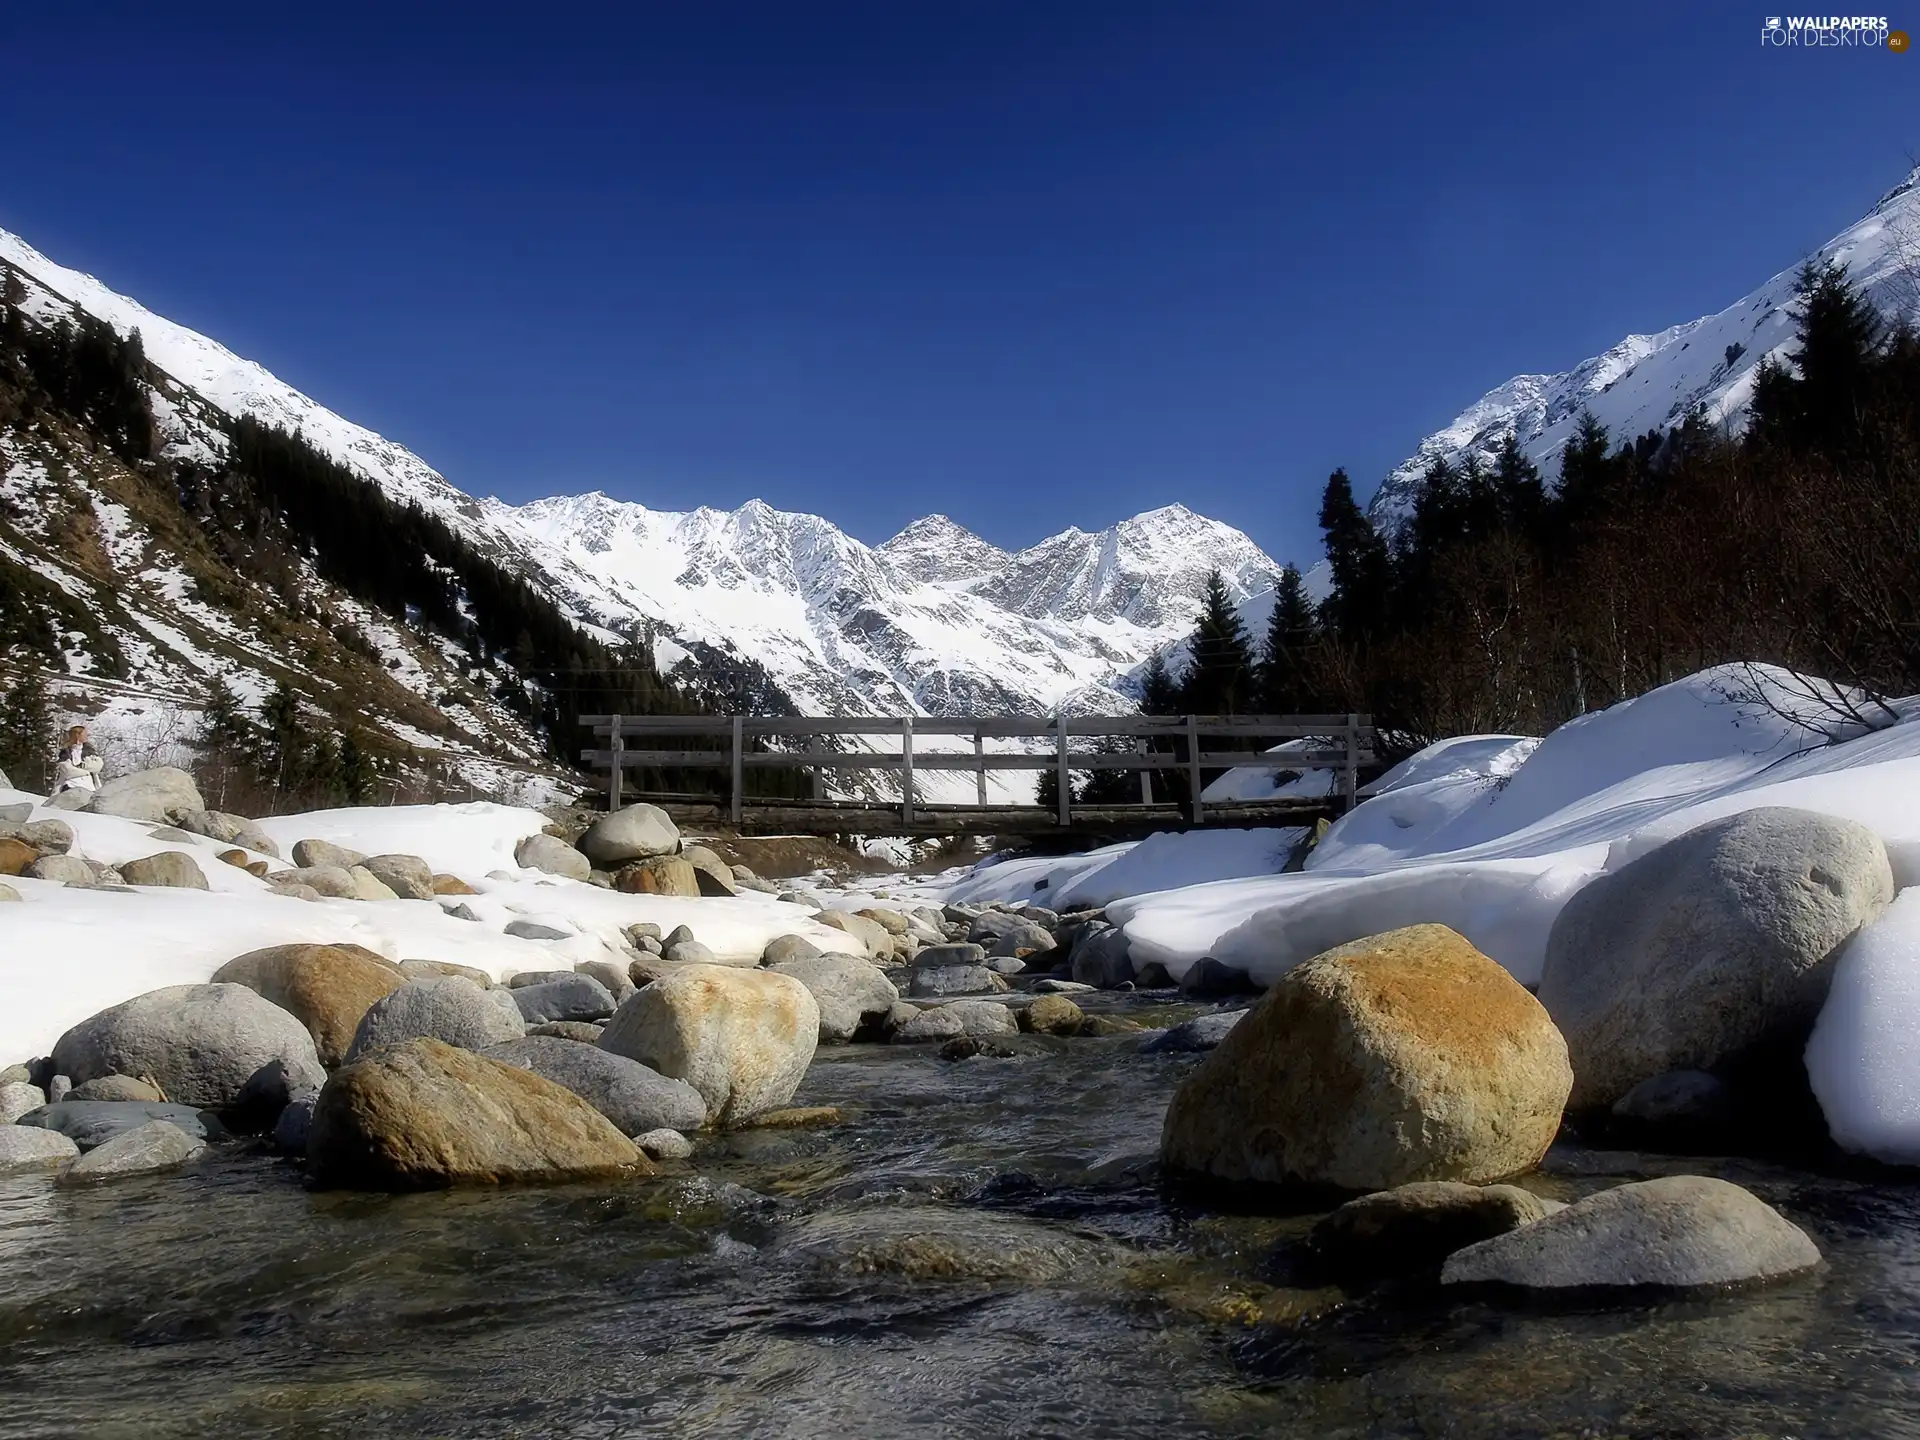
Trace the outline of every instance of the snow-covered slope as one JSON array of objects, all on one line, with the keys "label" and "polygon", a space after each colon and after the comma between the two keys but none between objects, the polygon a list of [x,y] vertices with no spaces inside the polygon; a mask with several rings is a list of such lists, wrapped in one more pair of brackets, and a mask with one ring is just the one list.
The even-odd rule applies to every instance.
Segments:
[{"label": "snow-covered slope", "polygon": [[1090,711],[1127,707],[1124,678],[1155,649],[1179,638],[1191,624],[1208,570],[1221,567],[1237,601],[1269,588],[1279,569],[1245,534],[1175,503],[1094,532],[1070,529],[1014,554],[1000,549],[942,515],[928,515],[880,546],[870,548],[821,517],[778,511],[757,500],[730,512],[654,510],[594,493],[513,505],[470,497],[410,451],[329,411],[254,363],[43,255],[17,237],[0,230],[0,256],[66,305],[142,335],[149,360],[213,410],[299,430],[310,444],[389,491],[438,515],[484,553],[536,584],[584,625],[653,639],[662,665],[725,696],[777,692],[804,712],[855,714]]},{"label": "snow-covered slope", "polygon": [[[1559,458],[1583,410],[1591,410],[1617,444],[1678,424],[1698,406],[1710,422],[1737,429],[1744,423],[1757,367],[1768,354],[1782,357],[1793,348],[1795,265],[1720,312],[1649,335],[1634,335],[1563,373],[1518,375],[1480,398],[1450,424],[1422,441],[1415,453],[1390,473],[1371,503],[1375,521],[1393,529],[1409,514],[1419,478],[1435,459],[1457,461],[1472,453],[1489,460],[1511,430],[1551,484],[1558,476]],[[1862,219],[1829,241],[1811,259],[1839,261],[1866,295],[1888,315],[1920,313],[1920,170],[1918,166]]]}]

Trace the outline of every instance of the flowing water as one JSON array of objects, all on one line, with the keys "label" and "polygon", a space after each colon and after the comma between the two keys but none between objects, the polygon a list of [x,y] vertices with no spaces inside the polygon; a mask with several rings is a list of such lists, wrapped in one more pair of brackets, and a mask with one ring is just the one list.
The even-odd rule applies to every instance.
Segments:
[{"label": "flowing water", "polygon": [[260,1153],[225,1151],[188,1174],[56,1191],[44,1176],[0,1179],[0,1437],[771,1436],[1920,1436],[1920,1187],[1730,1164],[1557,1150],[1534,1187],[1562,1199],[1652,1172],[1707,1170],[1748,1185],[1811,1231],[1829,1258],[1816,1275],[1759,1292],[1627,1308],[1504,1305],[1413,1288],[1357,1294],[1287,1288],[1275,1257],[1313,1221],[1163,1189],[1152,1161],[1165,1102],[1193,1057],[1139,1055],[1134,1039],[1032,1041],[1030,1057],[946,1062],[924,1048],[823,1049],[795,1103],[843,1106],[844,1124],[817,1130],[747,1132],[707,1144],[693,1163],[627,1183],[382,1197],[306,1191],[295,1166]]}]

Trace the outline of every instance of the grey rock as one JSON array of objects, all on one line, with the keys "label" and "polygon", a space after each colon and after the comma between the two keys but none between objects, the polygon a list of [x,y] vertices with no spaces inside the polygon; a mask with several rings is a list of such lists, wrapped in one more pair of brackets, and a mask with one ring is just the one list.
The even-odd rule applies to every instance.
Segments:
[{"label": "grey rock", "polygon": [[30,1063],[17,1063],[0,1069],[0,1085],[12,1083],[34,1083],[34,1066]]},{"label": "grey rock", "polygon": [[801,889],[789,889],[780,892],[777,897],[779,901],[798,905],[821,911],[827,909],[827,903],[824,897],[813,891]]},{"label": "grey rock", "polygon": [[576,973],[589,976],[604,986],[612,997],[616,1005],[632,993],[635,987],[625,966],[609,960],[588,960],[579,962],[574,966]]},{"label": "grey rock", "polygon": [[1610,1113],[1614,1126],[1622,1132],[1648,1141],[1692,1147],[1718,1139],[1724,1146],[1742,1124],[1742,1107],[1734,1091],[1720,1078],[1698,1069],[1667,1072],[1638,1083],[1614,1104]]},{"label": "grey rock", "polygon": [[89,812],[155,823],[175,824],[187,814],[206,808],[191,774],[175,767],[158,767],[103,781],[83,807]]},{"label": "grey rock", "polygon": [[703,896],[718,897],[734,896],[737,892],[730,867],[711,850],[702,845],[682,845],[681,855],[693,867],[700,892]]},{"label": "grey rock", "polygon": [[423,979],[451,977],[464,978],[484,989],[493,989],[495,983],[492,977],[484,970],[451,962],[419,959],[409,959],[398,962],[398,968],[407,979]]},{"label": "grey rock", "polygon": [[287,898],[316,903],[325,898],[313,887],[301,882],[288,880],[276,881],[269,880],[269,892]]},{"label": "grey rock", "polygon": [[562,978],[538,985],[513,988],[508,991],[528,1025],[560,1021],[594,1021],[610,1017],[616,1009],[616,1003],[608,988],[589,975],[570,972]]},{"label": "grey rock", "polygon": [[273,872],[266,877],[269,884],[277,889],[291,889],[302,886],[319,897],[337,899],[359,899],[359,891],[351,871],[345,868],[330,866],[316,866]]},{"label": "grey rock", "polygon": [[1017,1035],[1019,1030],[1013,1011],[1006,1005],[993,1001],[963,1000],[928,1008],[893,1032],[891,1039],[901,1042],[950,1039],[959,1036],[982,1038]]},{"label": "grey rock", "polygon": [[694,941],[696,937],[688,925],[682,924],[677,926],[662,938],[663,947],[685,942]]},{"label": "grey rock", "polygon": [[1258,988],[1246,972],[1227,965],[1212,957],[1203,957],[1188,968],[1180,983],[1181,990],[1189,996],[1212,997],[1254,993]]},{"label": "grey rock", "polygon": [[282,1109],[276,1120],[272,1134],[273,1144],[284,1154],[305,1155],[313,1112],[318,1097],[316,1093],[295,1099]]},{"label": "grey rock", "polygon": [[1105,990],[1133,981],[1134,969],[1128,942],[1123,931],[1099,921],[1083,926],[1069,955],[1070,974],[1075,981]]},{"label": "grey rock", "polygon": [[749,867],[737,864],[730,867],[736,887],[766,894],[778,894],[778,888],[757,874]]},{"label": "grey rock", "polygon": [[1098,987],[1086,983],[1055,978],[1042,978],[1033,982],[1029,988],[1036,994],[1067,994],[1090,993],[1096,991]]},{"label": "grey rock", "polygon": [[47,1090],[49,1103],[57,1103],[66,1099],[74,1088],[71,1078],[63,1074],[55,1074],[50,1079]]},{"label": "grey rock", "polygon": [[301,869],[314,869],[325,868],[349,871],[356,866],[364,864],[366,857],[359,852],[320,839],[310,838],[297,841],[291,850],[294,867]]},{"label": "grey rock", "polygon": [[1198,1016],[1174,1026],[1148,1040],[1141,1048],[1143,1053],[1194,1053],[1212,1050],[1250,1011],[1236,1010]]},{"label": "grey rock", "polygon": [[171,986],[139,996],[84,1020],[61,1036],[52,1055],[58,1070],[78,1083],[111,1074],[150,1078],[174,1102],[217,1110],[234,1104],[256,1072],[278,1060],[292,1073],[322,1084],[324,1078],[310,1033],[299,1019],[238,983]]},{"label": "grey rock", "polygon": [[992,955],[1015,956],[1024,951],[1037,954],[1052,950],[1056,943],[1050,931],[1034,919],[987,910],[974,920],[968,932],[968,941],[982,945]]},{"label": "grey rock", "polygon": [[557,1038],[531,1036],[486,1049],[483,1055],[540,1075],[582,1097],[630,1138],[660,1129],[695,1130],[705,1123],[707,1112],[701,1094],[685,1081],[667,1078],[636,1060],[592,1046]]},{"label": "grey rock", "polygon": [[464,1049],[478,1050],[523,1036],[525,1027],[511,991],[484,989],[459,976],[411,981],[372,1005],[359,1025],[347,1058],[350,1063],[374,1049],[416,1038],[433,1038]]},{"label": "grey rock", "polygon": [[1742,812],[1701,826],[1588,883],[1564,905],[1549,936],[1539,997],[1567,1041],[1576,1081],[1569,1106],[1577,1111],[1609,1107],[1642,1081],[1675,1069],[1715,1069],[1769,1047],[1796,1054],[1825,1000],[1840,944],[1891,901],[1895,886],[1880,837],[1862,825],[1806,811],[1771,807]]},{"label": "grey rock", "polygon": [[768,942],[763,951],[761,962],[764,966],[773,967],[795,960],[818,958],[823,952],[809,940],[797,935],[785,934],[776,937]]},{"label": "grey rock", "polygon": [[204,1151],[207,1143],[165,1120],[154,1120],[112,1139],[79,1157],[60,1172],[59,1181],[63,1184],[80,1184],[164,1172],[181,1167]]},{"label": "grey rock", "polygon": [[371,902],[382,902],[398,900],[399,896],[362,864],[351,868],[348,873],[352,882],[352,898],[360,901]]},{"label": "grey rock", "polygon": [[16,838],[46,854],[65,854],[70,851],[74,840],[74,832],[65,822],[48,819],[21,824],[16,831]]},{"label": "grey rock", "polygon": [[662,956],[664,949],[662,941],[656,937],[648,936],[640,936],[634,942],[636,950],[656,956]]},{"label": "grey rock", "polygon": [[649,1157],[659,1161],[688,1159],[695,1151],[691,1141],[679,1131],[669,1128],[660,1128],[635,1136],[635,1142]]},{"label": "grey rock", "polygon": [[225,812],[198,810],[183,814],[176,823],[181,830],[229,845],[238,846],[278,859],[282,856],[278,844],[253,821],[245,817]]},{"label": "grey rock", "polygon": [[256,1072],[235,1102],[225,1113],[228,1126],[250,1132],[271,1131],[285,1108],[299,1100],[316,1095],[324,1082],[324,1074],[319,1078],[276,1061]]},{"label": "grey rock", "polygon": [[201,868],[191,855],[181,851],[165,851],[127,862],[120,867],[123,878],[128,885],[210,890],[210,886]]},{"label": "grey rock", "polygon": [[1744,1188],[1704,1176],[1670,1176],[1605,1190],[1525,1227],[1470,1246],[1451,1255],[1442,1269],[1443,1284],[1493,1283],[1535,1290],[1650,1287],[1689,1290],[1761,1281],[1805,1271],[1820,1263],[1820,1251],[1806,1234]]},{"label": "grey rock", "polygon": [[514,989],[537,985],[542,985],[565,979],[577,972],[572,970],[562,969],[549,969],[518,972],[508,977],[504,982],[505,988]]},{"label": "grey rock", "polygon": [[0,1126],[0,1174],[31,1169],[51,1169],[76,1157],[81,1152],[71,1139],[57,1131],[28,1126]]},{"label": "grey rock", "polygon": [[175,826],[162,825],[151,827],[147,832],[149,837],[169,843],[194,843],[200,838],[193,833]]},{"label": "grey rock", "polygon": [[48,1103],[46,1095],[39,1087],[25,1081],[14,1080],[0,1083],[0,1125],[12,1125],[22,1116]]},{"label": "grey rock", "polygon": [[580,838],[580,850],[593,861],[609,870],[644,858],[678,853],[681,835],[674,823],[663,810],[648,804],[636,804],[597,818]]},{"label": "grey rock", "polygon": [[64,811],[82,811],[88,807],[93,797],[92,792],[78,788],[72,788],[51,796],[44,802],[45,808]]},{"label": "grey rock", "polygon": [[897,1007],[889,1014],[889,1040],[899,1043],[914,1043],[930,1041],[944,1041],[958,1037],[965,1032],[964,1018],[954,1012],[951,1005],[941,1005],[918,1010],[908,1016],[903,1013],[913,1007]]},{"label": "grey rock", "polygon": [[636,922],[626,926],[624,932],[630,942],[638,946],[643,939],[651,939],[657,942],[663,938],[660,926],[653,922]]},{"label": "grey rock", "polygon": [[504,933],[520,938],[539,941],[563,940],[570,937],[571,932],[532,920],[522,918],[511,921],[504,928]]},{"label": "grey rock", "polygon": [[715,964],[719,963],[711,949],[697,940],[688,939],[669,943],[664,947],[663,958],[671,964]]},{"label": "grey rock", "polygon": [[514,850],[515,862],[522,867],[582,882],[589,881],[592,866],[587,857],[563,841],[543,833],[536,833],[521,840]]},{"label": "grey rock", "polygon": [[1015,976],[1027,972],[1029,968],[1027,960],[1006,956],[992,956],[985,963],[985,968],[1001,976]]},{"label": "grey rock", "polygon": [[443,913],[450,917],[470,922],[478,923],[480,917],[465,902],[452,904],[442,904]]},{"label": "grey rock", "polygon": [[24,874],[31,878],[60,883],[70,888],[91,889],[98,885],[94,869],[84,860],[70,855],[43,855],[25,868]]},{"label": "grey rock", "polygon": [[[0,805],[0,826],[19,825],[28,822],[34,808],[32,802],[20,802]],[[0,773],[0,788],[11,788],[3,773]]]},{"label": "grey rock", "polygon": [[364,868],[389,889],[397,898],[432,901],[437,897],[434,888],[434,871],[421,857],[402,854],[384,854],[370,857],[363,862]]},{"label": "grey rock", "polygon": [[1346,1281],[1412,1272],[1437,1267],[1453,1252],[1546,1218],[1554,1209],[1551,1203],[1509,1184],[1475,1186],[1457,1181],[1417,1182],[1360,1197],[1339,1207],[1315,1226],[1308,1241],[1316,1267],[1325,1278]]},{"label": "grey rock", "polygon": [[124,1101],[85,1101],[67,1100],[49,1104],[20,1118],[17,1125],[52,1130],[65,1136],[85,1151],[155,1120],[165,1120],[189,1134],[204,1139],[223,1139],[227,1131],[214,1114],[187,1105]]},{"label": "grey rock", "polygon": [[819,1008],[819,1040],[824,1043],[849,1041],[865,1026],[870,1027],[883,1020],[899,997],[894,984],[874,965],[853,957],[818,954],[791,959],[768,967],[771,971],[796,979],[811,992]]},{"label": "grey rock", "polygon": [[[933,998],[952,995],[976,994],[995,991],[998,977],[983,964],[969,965],[946,964],[931,966],[919,962],[909,973],[908,995],[918,998]],[[927,952],[922,952],[922,961]]]}]

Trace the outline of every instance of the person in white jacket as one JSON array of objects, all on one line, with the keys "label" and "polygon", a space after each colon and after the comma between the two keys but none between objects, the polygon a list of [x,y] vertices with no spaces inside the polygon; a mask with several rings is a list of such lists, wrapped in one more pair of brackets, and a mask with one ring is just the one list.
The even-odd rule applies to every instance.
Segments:
[{"label": "person in white jacket", "polygon": [[103,763],[96,749],[91,743],[85,726],[75,725],[68,730],[55,765],[53,795],[72,789],[96,790]]}]

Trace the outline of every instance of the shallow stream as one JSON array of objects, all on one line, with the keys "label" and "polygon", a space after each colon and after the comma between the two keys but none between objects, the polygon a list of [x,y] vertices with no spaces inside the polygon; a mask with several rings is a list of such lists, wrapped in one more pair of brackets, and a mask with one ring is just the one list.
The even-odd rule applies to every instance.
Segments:
[{"label": "shallow stream", "polygon": [[1162,1187],[1152,1161],[1166,1099],[1195,1057],[1143,1055],[1128,1038],[1035,1042],[1031,1057],[946,1062],[928,1048],[848,1047],[821,1051],[795,1103],[844,1107],[841,1126],[709,1140],[692,1163],[631,1183],[382,1197],[309,1193],[294,1166],[261,1153],[226,1151],[189,1174],[58,1191],[43,1176],[0,1178],[0,1436],[1147,1436],[1920,1436],[1920,1187],[1894,1181],[1823,1178],[1765,1167],[1557,1149],[1533,1186],[1560,1199],[1656,1172],[1706,1171],[1744,1183],[1810,1230],[1829,1258],[1816,1275],[1766,1291],[1638,1308],[1527,1308],[1406,1290],[1357,1295],[1286,1288],[1272,1255],[1314,1216],[1257,1213]]}]

